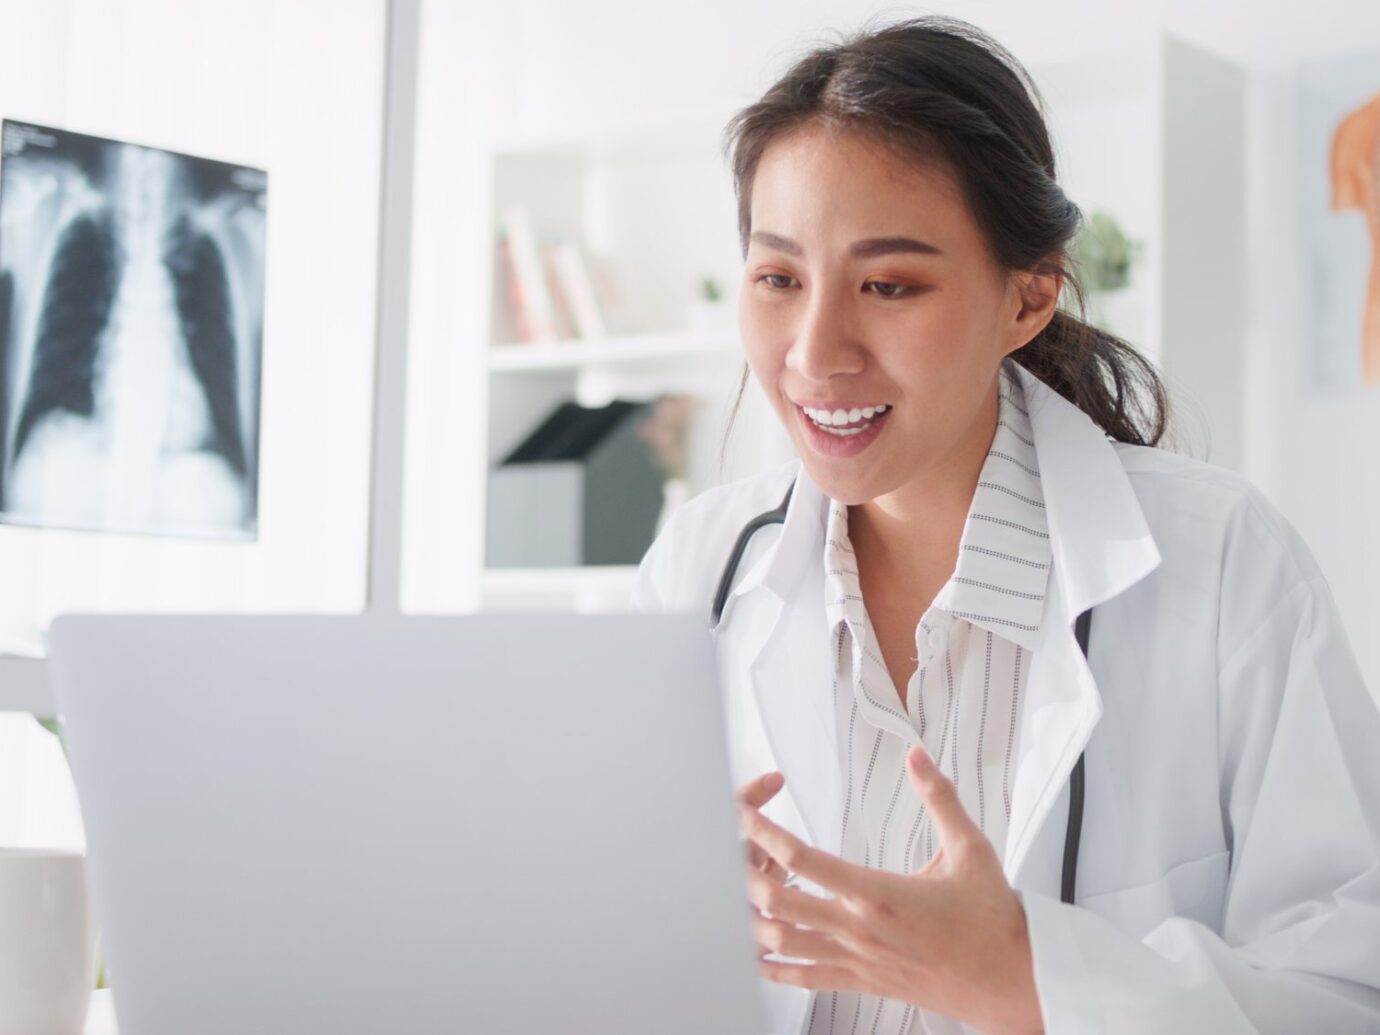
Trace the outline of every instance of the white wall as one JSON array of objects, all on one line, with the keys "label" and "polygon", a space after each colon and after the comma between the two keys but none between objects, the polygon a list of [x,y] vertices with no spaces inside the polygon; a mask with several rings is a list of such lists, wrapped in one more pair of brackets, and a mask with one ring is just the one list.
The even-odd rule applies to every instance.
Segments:
[{"label": "white wall", "polygon": [[[1380,628],[1380,547],[1375,536],[1380,523],[1380,465],[1373,457],[1380,440],[1380,390],[1357,387],[1328,396],[1307,396],[1298,389],[1300,302],[1290,283],[1300,274],[1297,262],[1301,244],[1295,218],[1297,165],[1293,134],[1295,104],[1293,67],[1286,63],[1272,62],[1260,68],[1249,121],[1251,177],[1248,194],[1248,254],[1252,263],[1247,306],[1251,366],[1248,372],[1248,472],[1294,522],[1311,547],[1329,581],[1347,623],[1352,643],[1373,692],[1380,694],[1380,645],[1374,631]],[[1371,53],[1380,52],[1380,30],[1351,38],[1368,41]]]},{"label": "white wall", "polygon": [[[752,99],[799,54],[830,31],[855,29],[871,15],[950,13],[986,28],[1028,65],[1073,56],[1092,48],[1130,43],[1161,28],[1249,68],[1248,263],[1245,471],[1302,530],[1330,579],[1372,687],[1380,691],[1380,649],[1368,634],[1380,616],[1380,550],[1364,534],[1380,520],[1380,465],[1365,462],[1367,444],[1380,442],[1380,400],[1373,391],[1330,402],[1303,402],[1293,394],[1293,284],[1298,276],[1293,240],[1291,63],[1380,47],[1380,5],[1368,0],[1321,0],[1306,7],[1280,2],[1170,0],[1157,4],[1082,1],[1034,5],[1021,0],[881,6],[855,0],[704,0],[696,4],[647,4],[638,0],[518,0],[501,13],[464,11],[468,5],[432,0],[425,6],[421,139],[418,204],[426,214],[413,265],[429,279],[414,290],[414,381],[440,373],[454,392],[448,415],[416,398],[414,460],[424,473],[444,453],[451,467],[479,462],[462,451],[463,434],[478,434],[482,381],[477,348],[484,335],[473,314],[448,312],[445,285],[476,270],[454,257],[455,239],[479,215],[460,197],[467,186],[483,182],[479,150],[497,126],[516,134],[594,131]],[[476,508],[425,490],[426,508],[410,516],[408,570],[439,560],[453,579],[448,588],[413,577],[412,606],[462,606],[471,599],[479,550]],[[413,479],[408,500],[415,505],[423,491]],[[441,198],[443,171],[453,174]],[[434,164],[443,153],[453,164]]]},{"label": "white wall", "polygon": [[[198,542],[0,526],[0,651],[36,652],[50,616],[61,610],[353,611],[362,606],[365,588],[370,412],[374,353],[384,21],[384,0],[240,0],[234,4],[172,0],[0,0],[0,115],[267,169],[269,180],[259,537],[254,543]],[[27,714],[0,714],[0,844],[80,844],[81,831],[61,749]]]}]

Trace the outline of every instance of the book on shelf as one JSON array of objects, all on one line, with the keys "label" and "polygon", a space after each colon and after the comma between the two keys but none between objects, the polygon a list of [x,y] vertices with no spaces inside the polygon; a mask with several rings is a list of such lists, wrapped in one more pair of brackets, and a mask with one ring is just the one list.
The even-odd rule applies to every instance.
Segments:
[{"label": "book on shelf", "polygon": [[543,258],[529,210],[523,204],[512,204],[505,212],[500,243],[500,252],[507,296],[517,340],[523,342],[556,341],[560,336],[557,315]]},{"label": "book on shelf", "polygon": [[552,300],[553,314],[556,335],[559,340],[568,340],[579,336],[576,320],[571,308],[570,302],[557,274],[557,255],[563,246],[563,242],[551,242],[542,244],[543,267],[549,294]]},{"label": "book on shelf", "polygon": [[570,317],[575,335],[586,340],[601,339],[607,337],[607,329],[594,282],[580,246],[573,241],[562,241],[553,246],[549,254],[559,295]]},{"label": "book on shelf", "polygon": [[517,342],[530,343],[573,339],[598,340],[607,337],[608,329],[599,288],[583,250],[575,240],[540,241],[527,206],[515,202],[505,212],[499,243],[500,266],[505,280],[505,292]]}]

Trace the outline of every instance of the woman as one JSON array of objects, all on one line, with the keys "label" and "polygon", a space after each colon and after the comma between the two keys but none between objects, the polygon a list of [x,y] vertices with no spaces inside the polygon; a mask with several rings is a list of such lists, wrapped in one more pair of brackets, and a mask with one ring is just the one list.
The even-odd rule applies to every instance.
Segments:
[{"label": "woman", "polygon": [[[779,470],[715,489],[680,509],[644,559],[634,598],[640,608],[708,611],[738,533],[758,515],[786,506],[748,540],[715,628],[748,851],[748,893],[776,1032],[842,1032],[1269,1032],[1380,1031],[1380,717],[1359,675],[1326,584],[1302,540],[1258,492],[1233,473],[1156,449],[1166,425],[1164,388],[1134,350],[1056,308],[1066,288],[1082,302],[1066,253],[1081,215],[1058,187],[1047,130],[1015,60],[969,25],[931,17],[862,34],[808,55],[730,126],[745,262],[739,323],[749,365],[800,455]],[[1086,611],[1092,627],[1086,664],[1076,626]]]}]

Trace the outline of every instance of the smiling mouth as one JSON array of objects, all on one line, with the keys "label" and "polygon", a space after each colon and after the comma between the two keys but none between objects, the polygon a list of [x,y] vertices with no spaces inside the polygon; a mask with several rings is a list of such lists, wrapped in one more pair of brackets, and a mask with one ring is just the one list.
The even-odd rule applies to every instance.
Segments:
[{"label": "smiling mouth", "polygon": [[840,437],[848,437],[859,434],[868,429],[891,409],[889,403],[847,410],[839,409],[831,410],[800,406],[799,408],[816,428],[828,434]]}]

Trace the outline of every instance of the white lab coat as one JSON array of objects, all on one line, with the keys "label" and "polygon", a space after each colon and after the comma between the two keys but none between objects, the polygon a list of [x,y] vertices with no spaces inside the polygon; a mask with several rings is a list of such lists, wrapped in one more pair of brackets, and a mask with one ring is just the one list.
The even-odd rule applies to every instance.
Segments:
[{"label": "white lab coat", "polygon": [[[1054,552],[1045,610],[1025,692],[1004,869],[1025,905],[1037,988],[1047,1034],[1380,1032],[1380,715],[1359,673],[1329,589],[1302,539],[1256,489],[1229,471],[1159,450],[1113,443],[1080,411],[1022,368]],[[825,622],[822,539],[828,501],[795,460],[772,472],[710,490],[679,509],[648,552],[637,575],[635,607],[708,614],[714,591],[737,533],[750,518],[777,506],[793,478],[798,480],[785,520],[757,532],[742,563],[716,635],[735,784],[773,768],[785,773],[786,788],[764,811],[810,843],[837,853],[841,788],[831,696],[832,659]],[[1086,801],[1074,907],[1058,900],[1070,772],[1081,751],[1086,751]],[[775,984],[766,986],[772,1032],[802,1031],[810,992]],[[1085,663],[1072,632],[1075,617],[1093,607],[1090,661]],[[962,1030],[942,1017],[930,1030]]]}]

